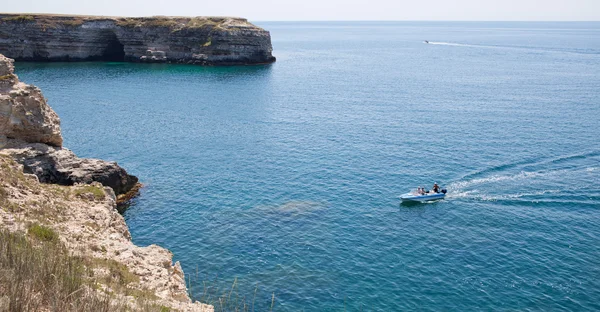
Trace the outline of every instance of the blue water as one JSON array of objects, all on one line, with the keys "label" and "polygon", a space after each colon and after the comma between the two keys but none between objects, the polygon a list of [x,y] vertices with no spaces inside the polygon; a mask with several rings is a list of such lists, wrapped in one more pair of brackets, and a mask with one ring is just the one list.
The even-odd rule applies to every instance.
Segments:
[{"label": "blue water", "polygon": [[[257,284],[255,310],[267,311],[275,294],[274,311],[331,311],[600,310],[600,23],[259,23],[271,31],[277,63],[270,66],[209,68],[191,66],[102,63],[55,64],[17,63],[19,78],[40,87],[62,120],[65,145],[81,156],[116,160],[146,185],[125,216],[136,244],[158,244],[172,250],[191,280],[195,298],[202,298],[204,282],[225,292],[237,277],[238,292],[251,302]],[[449,189],[448,199],[430,204],[401,205],[398,196],[420,185],[430,188],[434,181]]]}]

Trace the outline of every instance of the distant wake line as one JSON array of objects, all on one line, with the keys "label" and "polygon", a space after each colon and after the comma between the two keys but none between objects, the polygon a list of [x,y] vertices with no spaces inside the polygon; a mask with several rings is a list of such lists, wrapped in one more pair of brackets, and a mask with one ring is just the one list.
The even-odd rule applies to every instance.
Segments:
[{"label": "distant wake line", "polygon": [[[476,45],[462,44],[458,43],[442,42],[433,42],[431,41],[427,43],[429,44],[436,45],[459,46],[470,47],[479,47]],[[487,47],[485,46],[479,46],[482,47]]]},{"label": "distant wake line", "polygon": [[491,49],[506,49],[528,51],[542,52],[559,53],[566,53],[584,55],[599,55],[600,52],[596,51],[586,52],[573,51],[559,50],[548,49],[532,47],[507,46],[487,45],[468,44],[448,42],[441,42],[429,41],[425,44],[436,45],[452,46],[461,47],[484,48]]}]

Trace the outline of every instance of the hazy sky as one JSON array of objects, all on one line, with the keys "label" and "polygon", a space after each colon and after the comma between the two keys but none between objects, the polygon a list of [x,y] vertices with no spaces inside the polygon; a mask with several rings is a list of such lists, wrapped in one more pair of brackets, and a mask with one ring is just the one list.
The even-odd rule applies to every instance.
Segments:
[{"label": "hazy sky", "polygon": [[185,16],[238,16],[245,17],[252,21],[321,20],[460,20],[495,21],[499,20],[514,21],[540,20],[561,21],[600,21],[600,0],[424,0],[289,0],[212,0],[208,1],[196,0],[102,0],[98,1],[74,0],[1,0],[2,4],[0,11],[9,12],[54,13],[126,16],[178,15]]}]

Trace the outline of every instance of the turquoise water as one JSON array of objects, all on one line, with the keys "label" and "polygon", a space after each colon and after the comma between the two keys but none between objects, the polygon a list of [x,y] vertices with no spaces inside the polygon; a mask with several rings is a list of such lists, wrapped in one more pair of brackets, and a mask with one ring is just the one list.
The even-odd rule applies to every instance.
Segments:
[{"label": "turquoise water", "polygon": [[[36,63],[16,64],[21,80],[38,85],[61,117],[66,146],[82,156],[116,160],[147,185],[125,215],[135,243],[145,245],[155,243],[171,249],[191,278],[195,298],[202,297],[202,280],[222,289],[230,287],[237,276],[241,294],[252,297],[257,283],[256,311],[268,310],[275,292],[275,311],[520,310],[599,310],[600,300],[600,23],[262,23],[272,34],[277,63],[270,66],[213,68],[113,63],[46,64]],[[436,181],[449,190],[448,199],[430,204],[401,205],[398,196],[420,185],[429,187]]]}]

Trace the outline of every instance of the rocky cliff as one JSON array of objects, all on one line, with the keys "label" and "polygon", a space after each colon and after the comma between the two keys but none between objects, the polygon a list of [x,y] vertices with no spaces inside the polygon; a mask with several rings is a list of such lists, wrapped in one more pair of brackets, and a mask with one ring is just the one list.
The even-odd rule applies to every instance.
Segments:
[{"label": "rocky cliff", "polygon": [[[103,310],[142,311],[184,311],[213,312],[212,306],[191,301],[187,293],[184,274],[179,263],[172,263],[172,252],[155,245],[141,247],[134,245],[124,219],[116,210],[116,197],[111,188],[103,186],[96,182],[90,185],[63,186],[46,184],[40,184],[35,176],[23,173],[23,167],[7,156],[0,154],[0,231],[28,233],[32,224],[40,224],[57,234],[61,242],[72,254],[86,259],[87,268],[92,274],[81,273],[81,277],[90,285],[85,291],[96,291],[99,295],[110,294],[111,304],[125,305],[120,308],[108,309]],[[5,295],[11,296],[0,286],[0,300]],[[3,307],[0,302],[0,310],[12,311],[11,306]],[[118,284],[112,279],[115,274],[120,277]],[[49,308],[33,309],[39,311],[50,311],[54,309]],[[150,305],[156,308],[144,308],[140,305]],[[74,307],[72,311],[80,311]]]},{"label": "rocky cliff", "polygon": [[[86,258],[94,277],[88,290],[109,294],[111,298],[125,302],[126,310],[146,310],[139,304],[150,304],[162,311],[167,310],[213,312],[212,306],[192,302],[188,296],[183,272],[179,263],[173,264],[171,252],[158,246],[139,247],[134,245],[124,219],[117,211],[116,194],[127,192],[139,181],[115,163],[96,159],[77,158],[70,150],[63,148],[59,118],[48,104],[38,88],[21,82],[14,73],[13,60],[0,55],[0,231],[27,232],[30,224],[40,224],[58,233],[62,244],[74,255]],[[119,271],[117,275],[128,275],[127,283],[121,285],[125,289],[117,289],[115,285],[103,281],[110,280],[115,268]],[[3,303],[7,289],[0,284],[0,311],[4,311]],[[137,294],[144,294],[145,302],[139,302]]]},{"label": "rocky cliff", "polygon": [[14,71],[13,60],[0,54],[0,154],[9,155],[23,166],[26,173],[35,174],[40,182],[67,185],[72,185],[76,183],[90,183],[95,181],[112,188],[117,195],[123,194],[131,190],[138,182],[137,177],[130,175],[116,163],[95,159],[78,158],[74,153],[67,149],[62,147],[63,140],[60,128],[60,119],[48,104],[40,90],[36,87],[20,82]]},{"label": "rocky cliff", "polygon": [[87,61],[102,60],[107,61],[162,62],[207,65],[240,65],[270,63],[275,61],[272,52],[270,33],[250,23],[245,19],[226,17],[102,17],[88,16],[0,14],[0,53],[20,61]]}]

